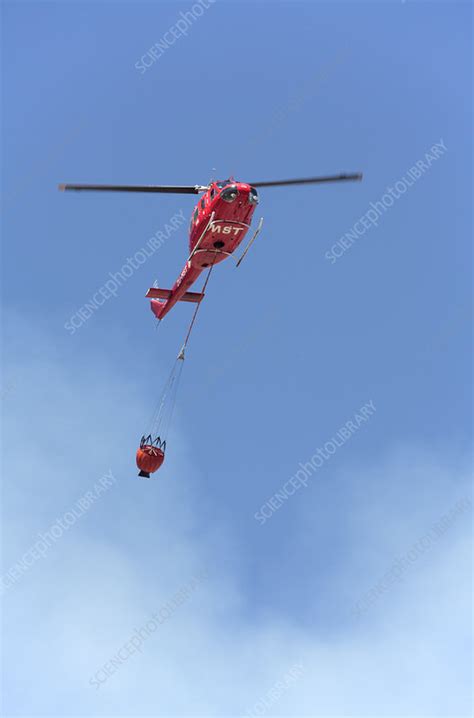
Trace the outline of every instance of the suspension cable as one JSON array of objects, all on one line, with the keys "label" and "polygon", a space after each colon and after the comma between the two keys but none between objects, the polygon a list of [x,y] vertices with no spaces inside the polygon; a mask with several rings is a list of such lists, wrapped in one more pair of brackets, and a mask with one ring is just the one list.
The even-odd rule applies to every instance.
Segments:
[{"label": "suspension cable", "polygon": [[[149,423],[150,429],[150,434],[155,435],[159,432],[162,437],[166,435],[170,427],[174,412],[179,384],[180,382],[186,348],[197,317],[197,315],[201,302],[197,302],[196,306],[186,334],[185,340],[177,357],[165,385],[161,396],[156,405]],[[213,262],[210,267],[201,292],[203,296],[208,283],[216,260],[218,252],[216,251]]]},{"label": "suspension cable", "polygon": [[[197,303],[192,319],[190,323],[186,337],[183,345],[179,353],[178,358],[184,360],[184,353],[192,331],[202,300]],[[201,292],[204,296],[205,291],[213,269],[217,257],[217,253],[216,251],[213,261],[209,270],[204,284]]]}]

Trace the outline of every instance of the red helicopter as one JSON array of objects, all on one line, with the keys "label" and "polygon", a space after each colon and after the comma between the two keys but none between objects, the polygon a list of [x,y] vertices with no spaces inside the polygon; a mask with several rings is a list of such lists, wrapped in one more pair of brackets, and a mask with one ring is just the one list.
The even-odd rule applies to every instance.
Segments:
[{"label": "red helicopter", "polygon": [[[179,186],[148,185],[142,186],[112,185],[66,184],[58,185],[60,190],[139,192],[157,193],[204,194],[195,207],[191,219],[189,239],[189,256],[181,273],[171,289],[150,288],[145,296],[151,299],[151,310],[160,321],[179,300],[198,303],[204,298],[204,292],[192,292],[188,291],[205,269],[213,266],[234,254],[249,230],[254,212],[259,202],[259,196],[256,188],[358,180],[362,179],[362,173],[347,174],[277,181],[243,183],[230,178],[224,181],[213,181],[209,185]],[[263,218],[261,220],[237,263],[239,265],[262,228]]]},{"label": "red helicopter", "polygon": [[[143,434],[136,456],[136,461],[140,477],[149,478],[163,463],[165,456],[166,441],[162,439],[170,424],[186,346],[213,267],[228,257],[232,257],[249,230],[254,212],[259,202],[257,188],[357,180],[363,179],[361,173],[276,181],[243,183],[231,178],[224,181],[214,181],[205,186],[163,186],[159,185],[143,186],[64,184],[58,186],[62,190],[76,190],[162,193],[203,194],[192,214],[189,237],[189,256],[183,269],[172,289],[150,288],[146,294],[151,300],[151,310],[160,321],[178,301],[195,302],[196,306],[185,340],[160,399],[157,410],[151,421],[148,435]],[[201,292],[192,292],[188,290],[207,267],[208,273]],[[254,233],[237,262],[238,267],[262,228],[263,219],[261,219]]]}]

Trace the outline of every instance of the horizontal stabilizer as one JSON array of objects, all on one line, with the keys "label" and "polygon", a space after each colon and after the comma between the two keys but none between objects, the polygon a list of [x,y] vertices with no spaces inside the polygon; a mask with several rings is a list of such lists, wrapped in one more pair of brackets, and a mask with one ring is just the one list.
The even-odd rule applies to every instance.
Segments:
[{"label": "horizontal stabilizer", "polygon": [[[146,298],[158,299],[162,299],[166,300],[170,298],[171,294],[171,290],[159,288],[151,287],[146,294]],[[192,292],[185,292],[183,296],[180,299],[180,301],[199,303],[204,297],[204,293]]]}]

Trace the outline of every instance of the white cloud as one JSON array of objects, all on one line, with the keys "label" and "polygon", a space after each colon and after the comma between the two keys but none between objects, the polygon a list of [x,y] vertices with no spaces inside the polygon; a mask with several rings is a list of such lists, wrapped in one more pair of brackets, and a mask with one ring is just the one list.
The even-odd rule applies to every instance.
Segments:
[{"label": "white cloud", "polygon": [[[248,615],[248,600],[241,577],[233,574],[224,556],[234,550],[234,538],[217,517],[208,527],[200,520],[199,473],[186,459],[186,438],[178,431],[163,474],[154,483],[136,480],[133,460],[125,467],[124,459],[132,449],[143,409],[139,383],[113,378],[106,360],[97,356],[68,368],[47,348],[51,345],[33,331],[37,355],[33,359],[14,351],[19,386],[8,405],[10,420],[4,509],[7,517],[7,567],[27,548],[38,531],[42,531],[110,466],[118,482],[6,595],[4,609],[4,710],[6,715],[75,715],[238,716],[250,709],[297,662],[304,666],[304,673],[265,715],[306,716],[456,716],[469,715],[469,588],[470,554],[468,518],[462,517],[401,583],[396,585],[359,621],[351,616],[352,602],[386,569],[393,554],[407,549],[433,519],[467,491],[468,479],[464,472],[441,465],[419,449],[399,450],[368,470],[359,467],[361,493],[351,495],[353,522],[347,521],[344,546],[352,549],[323,579],[311,572],[301,578],[301,596],[324,594],[327,605],[332,593],[347,604],[347,621],[343,627],[329,627],[301,619],[296,604],[291,612]],[[130,634],[194,575],[207,568],[209,577],[144,644],[142,654],[131,657],[98,691],[88,683],[94,672],[114,655]],[[317,490],[309,492],[301,511],[301,529],[290,536],[295,551],[309,541],[315,504],[321,498]],[[376,479],[391,487],[408,473],[417,478],[409,501],[394,489],[390,498],[373,484]],[[29,439],[26,460],[22,430],[27,427]],[[333,489],[344,491],[343,469]],[[117,406],[127,407],[119,417]],[[432,494],[422,493],[431,484]]]}]

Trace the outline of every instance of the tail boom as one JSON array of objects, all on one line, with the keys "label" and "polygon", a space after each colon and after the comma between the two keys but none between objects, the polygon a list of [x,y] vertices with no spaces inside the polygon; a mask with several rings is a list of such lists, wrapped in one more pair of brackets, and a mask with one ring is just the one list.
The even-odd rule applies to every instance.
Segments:
[{"label": "tail boom", "polygon": [[153,313],[160,321],[167,314],[178,301],[184,301],[197,303],[203,300],[204,294],[196,292],[187,292],[188,288],[195,282],[201,273],[203,269],[194,266],[188,261],[175,284],[171,290],[156,288],[152,288],[148,290],[146,297],[151,298],[150,305]]}]

